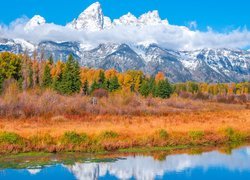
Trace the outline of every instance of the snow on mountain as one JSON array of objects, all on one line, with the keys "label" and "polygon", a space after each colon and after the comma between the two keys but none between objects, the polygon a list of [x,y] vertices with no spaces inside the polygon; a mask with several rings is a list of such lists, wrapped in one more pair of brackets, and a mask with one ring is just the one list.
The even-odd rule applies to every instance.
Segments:
[{"label": "snow on mountain", "polygon": [[80,42],[61,42],[45,41],[41,42],[37,45],[34,45],[29,42],[19,39],[0,39],[0,52],[6,51],[16,53],[22,53],[27,52],[31,55],[34,50],[37,50],[39,56],[42,52],[47,58],[52,54],[55,60],[59,59],[65,61],[70,53],[79,61],[82,66],[107,69],[114,68],[122,72],[131,69],[141,70],[148,74],[154,75],[160,71],[164,72],[171,82],[176,82],[194,81],[205,82],[233,82],[246,80],[250,80],[250,52],[244,50],[222,49],[205,49],[190,51],[176,51],[163,48],[156,44],[151,44],[147,42],[135,45],[120,44],[114,43],[103,43],[96,47]]},{"label": "snow on mountain", "polygon": [[35,50],[35,45],[34,45],[31,43],[22,39],[14,39],[14,41],[16,44],[20,44],[23,50],[29,52],[34,52]]},{"label": "snow on mountain", "polygon": [[11,52],[17,54],[26,52],[27,53],[30,55],[34,52],[36,46],[31,43],[22,39],[12,39],[0,38],[0,52]]},{"label": "snow on mountain", "polygon": [[129,13],[120,17],[119,19],[114,19],[113,23],[110,18],[106,16],[103,15],[103,12],[101,6],[99,2],[96,2],[88,7],[88,8],[81,13],[77,19],[75,19],[70,23],[65,26],[67,27],[78,30],[99,31],[104,29],[108,29],[123,25],[124,26],[128,26],[126,25],[133,26],[149,26],[162,24],[167,25],[169,21],[165,20],[161,20],[158,11],[149,11],[149,12],[142,15],[138,18],[133,15],[133,14]]},{"label": "snow on mountain", "polygon": [[161,20],[160,16],[159,15],[158,11],[154,10],[156,11],[151,11],[142,15],[139,17],[139,21],[140,25],[144,26],[147,25],[157,25],[161,24],[166,25],[168,24],[168,21],[166,20]]},{"label": "snow on mountain", "polygon": [[[100,31],[99,30],[103,29],[104,23],[104,17],[101,7],[100,3],[98,1],[90,6],[80,14],[78,18],[73,20],[72,22],[66,25],[67,27],[79,30]],[[105,18],[106,19],[106,23],[109,23],[107,18]]]},{"label": "snow on mountain", "polygon": [[250,52],[241,50],[223,49],[204,49],[200,50],[184,52],[180,52],[180,59],[184,66],[188,69],[194,74],[200,74],[199,78],[194,80],[201,81],[211,81],[216,79],[219,81],[226,79],[229,81],[236,81],[240,80],[249,79],[250,71]]},{"label": "snow on mountain", "polygon": [[125,15],[124,15],[118,19],[115,19],[113,23],[114,26],[124,25],[124,26],[128,25],[132,25],[137,26],[138,24],[138,20],[133,14],[129,13]]},{"label": "snow on mountain", "polygon": [[137,26],[141,27],[146,26],[163,25],[167,25],[168,23],[168,21],[166,20],[162,20],[159,15],[158,11],[154,10],[156,11],[150,11],[147,13],[143,14],[138,18],[134,16],[134,15],[129,12],[128,14],[124,15],[118,19],[115,19],[113,22],[113,27],[121,25],[128,26],[126,25],[133,26]]},{"label": "snow on mountain", "polygon": [[24,28],[24,30],[28,31],[32,30],[37,27],[41,25],[43,25],[47,22],[46,21],[43,17],[39,15],[36,15],[28,21]]},{"label": "snow on mountain", "polygon": [[110,18],[106,16],[104,16],[104,20],[103,29],[108,29],[112,28],[112,22]]}]

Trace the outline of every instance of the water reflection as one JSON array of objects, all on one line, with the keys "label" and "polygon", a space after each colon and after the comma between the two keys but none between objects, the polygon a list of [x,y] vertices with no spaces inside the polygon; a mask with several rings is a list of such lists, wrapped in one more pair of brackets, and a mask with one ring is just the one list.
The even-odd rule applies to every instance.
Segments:
[{"label": "water reflection", "polygon": [[[199,170],[202,172],[202,177],[211,176],[211,174],[216,172],[226,174],[230,177],[230,174],[237,174],[237,176],[241,175],[241,177],[250,177],[250,147],[232,151],[230,155],[220,153],[216,151],[208,152],[197,155],[180,154],[167,156],[164,160],[159,161],[149,156],[131,156],[117,159],[116,161],[108,162],[91,162],[79,163],[77,162],[72,165],[60,165],[48,167],[41,169],[26,169],[27,174],[21,173],[21,170],[15,170],[7,169],[0,171],[0,179],[10,179],[16,177],[27,179],[30,175],[33,178],[39,179],[55,177],[55,171],[61,175],[67,175],[67,179],[92,180],[102,178],[111,179],[109,178],[118,179],[143,179],[147,180],[156,179],[166,179],[167,175],[171,173],[172,177],[176,176],[187,177],[187,176],[192,177],[192,172]],[[61,168],[61,171],[57,170]]]},{"label": "water reflection", "polygon": [[154,160],[153,157],[146,157],[140,156],[132,157],[128,157],[122,160],[118,160],[112,163],[91,163],[83,164],[77,163],[71,166],[66,167],[74,174],[76,178],[81,180],[88,179],[94,179],[97,177],[102,177],[108,174],[112,175],[119,179],[130,179],[133,177],[137,179],[154,179],[157,177],[162,176],[166,173],[171,172],[180,172],[184,171],[188,169],[201,168],[204,170],[207,170],[214,167],[219,168],[224,168],[233,171],[237,170],[238,171],[250,170],[250,148],[247,148],[239,150],[234,151],[231,155],[222,154],[215,151],[198,155],[190,155],[186,154],[178,155],[173,155],[167,156],[165,160],[161,161]]}]

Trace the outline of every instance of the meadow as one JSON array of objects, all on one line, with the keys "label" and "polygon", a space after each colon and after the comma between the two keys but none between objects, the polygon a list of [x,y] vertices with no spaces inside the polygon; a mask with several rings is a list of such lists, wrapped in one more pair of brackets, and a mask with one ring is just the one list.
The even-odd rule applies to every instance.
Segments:
[{"label": "meadow", "polygon": [[67,151],[80,152],[95,152],[127,150],[134,148],[159,148],[163,150],[164,148],[186,146],[184,147],[197,146],[214,146],[226,144],[248,142],[250,139],[250,112],[248,103],[236,103],[230,104],[209,100],[203,100],[173,96],[168,99],[164,99],[138,96],[133,93],[115,93],[111,94],[107,97],[98,98],[93,105],[93,97],[79,95],[69,96],[61,95],[52,91],[30,90],[32,91],[9,94],[6,94],[0,98],[0,126],[1,130],[0,137],[0,153],[12,153],[36,151],[49,152],[63,152]]}]

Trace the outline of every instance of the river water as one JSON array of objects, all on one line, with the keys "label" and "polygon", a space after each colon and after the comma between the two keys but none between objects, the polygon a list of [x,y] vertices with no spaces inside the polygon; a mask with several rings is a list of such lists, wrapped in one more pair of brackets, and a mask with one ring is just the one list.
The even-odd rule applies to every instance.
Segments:
[{"label": "river water", "polygon": [[[195,153],[178,152],[178,154],[169,154],[166,156],[161,157],[160,152],[156,153],[153,155],[123,155],[113,158],[96,159],[88,158],[84,160],[78,160],[77,158],[68,162],[60,162],[56,159],[50,159],[51,163],[47,164],[43,162],[42,165],[37,165],[34,161],[34,157],[30,163],[30,159],[25,160],[23,157],[21,161],[16,160],[19,158],[11,159],[11,158],[5,162],[1,162],[0,177],[1,180],[23,179],[54,180],[61,179],[59,180],[76,179],[84,180],[105,179],[145,179],[143,180],[160,179],[175,180],[182,179],[204,179],[202,180],[211,179],[250,179],[250,147],[245,147],[233,150],[229,153],[221,152],[217,150],[212,150],[207,152]],[[25,163],[27,163],[26,168]]]}]

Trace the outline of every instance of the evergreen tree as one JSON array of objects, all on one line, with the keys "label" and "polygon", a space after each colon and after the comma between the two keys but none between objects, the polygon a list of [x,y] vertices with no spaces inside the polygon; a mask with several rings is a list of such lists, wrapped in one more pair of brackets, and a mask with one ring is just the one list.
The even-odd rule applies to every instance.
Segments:
[{"label": "evergreen tree", "polygon": [[168,81],[167,79],[165,80],[161,80],[158,82],[157,95],[159,97],[165,99],[165,98],[169,98],[172,93],[172,87]]},{"label": "evergreen tree", "polygon": [[61,81],[62,83],[62,74],[58,74],[60,75],[54,77],[52,81],[52,87],[55,91],[62,92],[61,83],[62,85]]},{"label": "evergreen tree", "polygon": [[84,82],[82,90],[84,95],[89,95],[89,85],[88,80],[84,80],[86,81]]},{"label": "evergreen tree", "polygon": [[100,71],[99,76],[98,83],[100,88],[102,88],[106,89],[107,87],[107,82],[105,76],[104,71]]},{"label": "evergreen tree", "polygon": [[148,97],[151,91],[150,89],[150,85],[148,81],[144,80],[141,85],[139,91],[142,96],[147,97]]},{"label": "evergreen tree", "polygon": [[91,93],[95,90],[100,88],[99,84],[98,84],[95,80],[92,84],[90,89]]},{"label": "evergreen tree", "polygon": [[150,92],[153,96],[154,95],[154,91],[156,86],[155,77],[151,76],[148,83],[149,85]]},{"label": "evergreen tree", "polygon": [[71,94],[79,92],[81,88],[80,71],[80,67],[77,61],[75,60],[74,59],[72,55],[70,55],[65,65],[65,68],[62,73],[62,78],[60,86],[60,92],[64,94]]},{"label": "evergreen tree", "polygon": [[115,76],[111,78],[108,82],[109,82],[108,85],[108,90],[111,92],[118,90],[120,87],[120,86],[117,76]]},{"label": "evergreen tree", "polygon": [[53,65],[54,62],[53,57],[51,54],[48,60],[50,65]]},{"label": "evergreen tree", "polygon": [[29,80],[28,78],[29,84],[29,88],[32,88],[34,86],[33,77],[33,72],[34,74],[32,67],[30,63],[29,68],[29,78],[28,76]]},{"label": "evergreen tree", "polygon": [[51,70],[48,63],[45,65],[43,76],[42,79],[42,87],[47,88],[51,87],[52,83],[52,79],[50,71],[51,71]]}]

